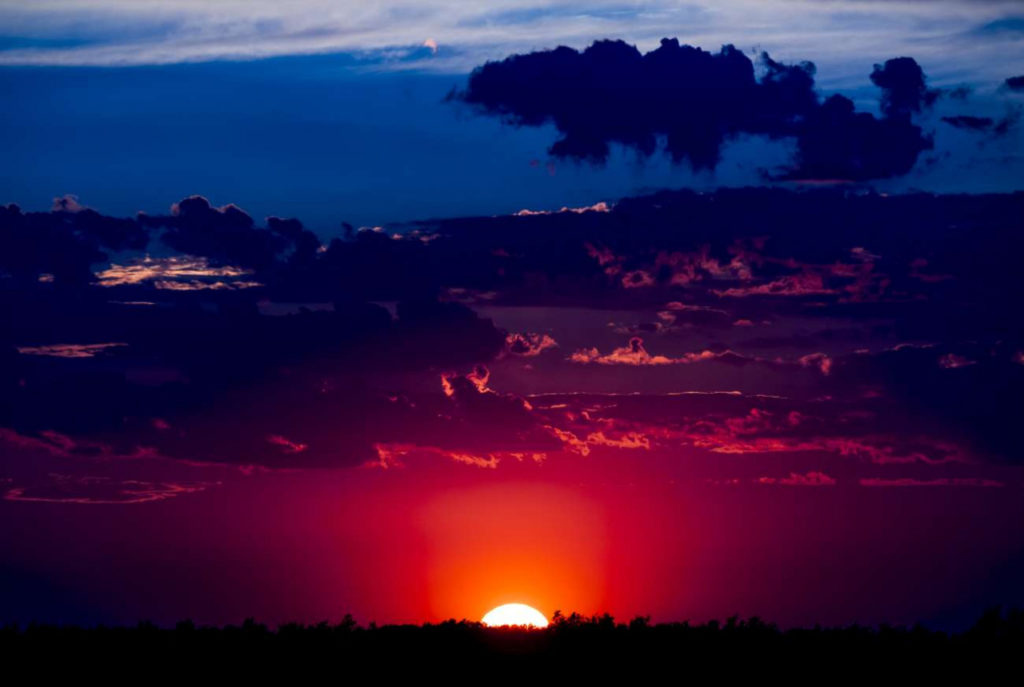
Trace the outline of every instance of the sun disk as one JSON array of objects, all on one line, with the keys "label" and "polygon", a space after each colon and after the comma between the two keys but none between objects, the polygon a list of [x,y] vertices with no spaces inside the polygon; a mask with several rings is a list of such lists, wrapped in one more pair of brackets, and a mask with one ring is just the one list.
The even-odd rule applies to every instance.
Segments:
[{"label": "sun disk", "polygon": [[546,617],[537,610],[527,605],[518,603],[510,603],[495,608],[488,612],[482,619],[483,624],[490,627],[513,626],[521,626],[537,628],[546,627],[549,623]]}]

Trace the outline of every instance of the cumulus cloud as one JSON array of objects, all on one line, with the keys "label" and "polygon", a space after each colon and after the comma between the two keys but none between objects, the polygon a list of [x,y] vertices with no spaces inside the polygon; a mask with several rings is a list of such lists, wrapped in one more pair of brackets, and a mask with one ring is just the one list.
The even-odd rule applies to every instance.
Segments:
[{"label": "cumulus cloud", "polygon": [[57,201],[52,212],[24,212],[16,205],[0,206],[0,274],[6,274],[17,280],[30,283],[39,281],[73,285],[86,284],[93,280],[92,265],[106,260],[108,256],[104,251],[139,250],[145,248],[149,239],[147,234],[134,220],[109,217],[64,198]]},{"label": "cumulus cloud", "polygon": [[249,268],[266,268],[272,265],[282,253],[304,237],[301,225],[273,218],[265,231],[256,227],[253,218],[233,204],[215,207],[203,196],[191,196],[174,204],[168,216],[152,216],[141,214],[139,220],[142,226],[157,229],[167,229],[161,236],[161,241],[180,253],[209,258],[217,262]]},{"label": "cumulus cloud", "polygon": [[665,150],[675,162],[688,162],[694,169],[713,169],[718,165],[725,140],[742,133],[796,139],[797,153],[793,165],[780,176],[790,179],[865,180],[906,175],[932,142],[910,118],[933,102],[938,93],[927,88],[923,71],[913,58],[899,57],[876,66],[870,78],[881,90],[882,118],[855,110],[852,100],[836,94],[821,102],[814,86],[815,65],[808,62],[787,66],[762,53],[759,63],[762,73],[759,77],[751,59],[730,44],[713,53],[666,38],[657,49],[645,54],[623,41],[599,40],[581,52],[567,47],[518,55],[484,65],[473,72],[460,99],[490,114],[504,117],[519,125],[536,126],[551,122],[563,136],[550,147],[550,155],[605,162],[612,143],[621,144],[649,157],[657,150],[659,137],[665,137]]},{"label": "cumulus cloud", "polygon": [[882,90],[880,109],[887,117],[908,117],[933,104],[939,95],[939,91],[927,87],[924,72],[913,58],[899,57],[887,61],[881,65],[876,64],[870,76],[872,82]]},{"label": "cumulus cloud", "polygon": [[659,134],[667,137],[666,149],[676,162],[686,160],[696,168],[715,168],[724,137],[743,131],[782,135],[791,132],[791,122],[815,108],[812,65],[788,67],[765,58],[768,74],[760,80],[755,77],[754,66],[748,57],[729,45],[716,54],[679,43],[676,39],[664,39],[660,47],[646,55],[622,41],[598,41],[580,53],[567,47],[521,55],[486,64],[474,72],[461,99],[491,113],[508,116],[521,125],[538,125],[551,120],[563,135],[550,149],[551,155],[602,161],[608,158],[610,142],[625,144],[645,155],[653,154]]},{"label": "cumulus cloud", "polygon": [[[571,212],[579,214],[587,212],[608,212],[612,209],[608,202],[600,201],[589,206],[572,208],[564,206],[556,212],[561,213]],[[546,215],[553,214],[553,211],[523,209],[513,214],[517,216],[525,216]]]},{"label": "cumulus cloud", "polygon": [[491,426],[512,429],[519,427],[529,427],[533,422],[530,412],[532,408],[526,400],[514,395],[497,393],[487,386],[490,373],[484,365],[478,365],[467,374],[446,373],[441,376],[441,383],[444,393],[454,403],[465,418],[471,422]]},{"label": "cumulus cloud", "polygon": [[51,207],[51,212],[69,212],[74,213],[88,209],[79,202],[78,196],[71,194],[67,194],[53,199],[53,203]]},{"label": "cumulus cloud", "polygon": [[838,94],[829,97],[809,115],[801,127],[797,139],[796,163],[792,169],[783,173],[782,178],[803,180],[860,181],[901,176],[911,171],[921,153],[933,147],[932,139],[907,116],[887,116],[879,119],[868,113],[856,112],[853,100]]},{"label": "cumulus cloud", "polygon": [[513,355],[525,357],[534,357],[539,355],[543,352],[558,347],[557,343],[549,334],[525,332],[526,333],[511,333],[506,336],[506,348],[507,352]]}]

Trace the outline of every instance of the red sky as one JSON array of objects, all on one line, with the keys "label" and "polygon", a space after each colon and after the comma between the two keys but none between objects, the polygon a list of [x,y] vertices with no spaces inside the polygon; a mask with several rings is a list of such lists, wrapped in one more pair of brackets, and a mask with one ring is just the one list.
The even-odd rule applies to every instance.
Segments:
[{"label": "red sky", "polygon": [[326,244],[295,219],[255,219],[239,207],[185,197],[164,216],[110,217],[64,197],[47,213],[0,207],[0,309],[10,326],[0,336],[0,621],[157,622],[317,621],[352,614],[362,622],[418,622],[480,617],[496,605],[515,601],[553,611],[651,616],[660,621],[758,615],[780,625],[863,622],[963,624],[989,605],[1024,602],[1024,477],[1018,429],[1024,402],[1024,331],[1019,317],[1022,196],[888,196],[846,187],[797,192],[774,189],[663,192],[577,212],[451,219],[351,232]]}]

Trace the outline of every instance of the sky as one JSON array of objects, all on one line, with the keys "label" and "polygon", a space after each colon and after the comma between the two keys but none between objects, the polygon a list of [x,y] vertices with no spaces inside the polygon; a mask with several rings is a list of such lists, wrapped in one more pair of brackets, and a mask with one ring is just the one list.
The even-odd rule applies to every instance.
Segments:
[{"label": "sky", "polygon": [[665,187],[711,188],[765,183],[764,175],[787,157],[789,142],[736,134],[717,168],[696,170],[658,154],[639,164],[630,150],[615,148],[604,166],[582,165],[547,154],[555,132],[544,127],[518,128],[445,100],[451,90],[462,88],[471,69],[510,54],[567,45],[580,50],[600,38],[622,39],[648,52],[667,36],[712,51],[730,43],[755,58],[762,51],[783,62],[814,61],[817,87],[823,93],[844,92],[866,111],[877,108],[877,94],[869,78],[873,65],[906,54],[920,62],[931,86],[971,97],[944,97],[920,117],[936,144],[931,156],[952,156],[942,165],[918,165],[906,175],[874,181],[881,190],[1009,191],[1024,173],[1019,126],[996,140],[943,123],[942,116],[1017,117],[1022,99],[1002,86],[1024,60],[1024,16],[1013,2],[905,2],[768,0],[706,3],[415,2],[112,2],[0,2],[0,93],[16,105],[0,112],[0,146],[6,152],[0,170],[0,201],[40,211],[56,197],[73,194],[92,207],[123,216],[166,211],[178,199],[198,192],[219,205],[236,203],[260,219],[273,214],[298,217],[323,236],[337,235],[342,221],[360,227],[430,218],[588,205]]},{"label": "sky", "polygon": [[413,623],[479,617],[502,603],[666,621],[758,616],[785,626],[892,622],[960,629],[991,604],[1024,604],[1024,469],[1017,429],[1024,389],[1024,334],[1017,315],[1024,168],[1024,16],[1013,2],[820,1],[703,2],[228,2],[0,1],[0,309],[0,500],[0,596],[0,622],[137,623],[340,620]]}]

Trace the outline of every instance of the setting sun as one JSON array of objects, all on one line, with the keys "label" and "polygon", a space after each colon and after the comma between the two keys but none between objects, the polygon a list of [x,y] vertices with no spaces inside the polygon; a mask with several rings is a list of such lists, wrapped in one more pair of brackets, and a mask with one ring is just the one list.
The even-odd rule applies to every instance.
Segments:
[{"label": "setting sun", "polygon": [[549,623],[546,617],[541,613],[528,605],[516,603],[510,603],[495,608],[488,612],[482,619],[483,624],[491,627],[508,626],[522,626],[538,628],[546,627]]}]

